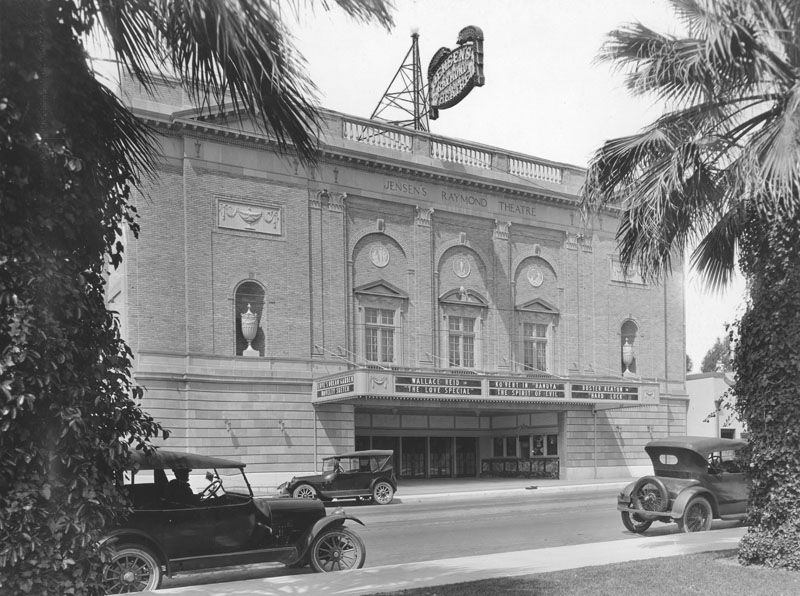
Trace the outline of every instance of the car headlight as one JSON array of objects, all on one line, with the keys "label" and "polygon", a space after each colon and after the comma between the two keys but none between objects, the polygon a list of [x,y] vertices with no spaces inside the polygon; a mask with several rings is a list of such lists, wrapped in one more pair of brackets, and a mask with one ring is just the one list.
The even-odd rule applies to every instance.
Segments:
[{"label": "car headlight", "polygon": [[289,483],[287,482],[285,482],[280,485],[276,488],[280,491],[285,491],[287,488]]}]

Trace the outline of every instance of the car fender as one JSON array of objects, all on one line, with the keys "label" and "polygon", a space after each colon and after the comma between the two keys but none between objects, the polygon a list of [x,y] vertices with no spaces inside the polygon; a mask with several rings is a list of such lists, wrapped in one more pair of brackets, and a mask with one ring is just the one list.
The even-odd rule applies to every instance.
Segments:
[{"label": "car fender", "polygon": [[325,483],[314,480],[309,480],[300,478],[295,481],[290,483],[287,487],[287,492],[290,497],[296,488],[301,485],[304,484],[311,486],[316,493],[318,498],[323,499],[328,499],[327,490],[325,487]]},{"label": "car fender", "polygon": [[702,496],[706,498],[711,505],[714,517],[718,516],[718,507],[716,499],[711,491],[701,486],[691,486],[681,491],[675,499],[670,514],[675,520],[683,517],[686,507],[690,500],[696,496]]},{"label": "car fender", "polygon": [[618,499],[622,500],[626,500],[626,502],[630,502],[633,490],[637,482],[638,481],[631,481],[620,493]]},{"label": "car fender", "polygon": [[171,565],[168,557],[155,539],[149,534],[143,531],[132,528],[119,528],[105,535],[99,542],[99,546],[109,545],[116,543],[128,543],[139,544],[152,550],[159,560],[165,567],[167,576],[171,576]]},{"label": "car fender", "polygon": [[355,517],[344,514],[332,514],[318,520],[297,543],[297,555],[295,559],[287,563],[290,564],[297,562],[304,558],[308,552],[313,541],[320,533],[329,528],[335,526],[342,526],[346,520],[351,520],[363,526],[363,522]]},{"label": "car fender", "polygon": [[392,482],[392,480],[388,478],[379,477],[372,480],[370,484],[370,494],[374,489],[375,485],[380,482],[387,482],[392,488],[396,493],[397,489],[396,483]]}]

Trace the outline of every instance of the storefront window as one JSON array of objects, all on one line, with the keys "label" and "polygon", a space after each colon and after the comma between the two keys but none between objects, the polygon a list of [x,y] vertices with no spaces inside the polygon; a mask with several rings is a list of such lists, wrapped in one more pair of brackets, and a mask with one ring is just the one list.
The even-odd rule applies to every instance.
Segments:
[{"label": "storefront window", "polygon": [[494,437],[493,442],[493,457],[504,457],[504,441],[503,437]]},{"label": "storefront window", "polygon": [[505,452],[506,457],[517,457],[517,436],[510,436],[506,438],[506,454]]},{"label": "storefront window", "polygon": [[531,440],[530,436],[526,435],[519,437],[519,449],[521,458],[529,459],[531,455]]},{"label": "storefront window", "polygon": [[547,455],[551,456],[558,455],[558,434],[547,434]]},{"label": "storefront window", "polygon": [[452,475],[452,466],[453,454],[452,449],[453,445],[453,441],[452,437],[430,437],[430,466],[429,475],[432,477],[448,477]]},{"label": "storefront window", "polygon": [[533,435],[531,445],[531,456],[535,457],[554,456],[558,455],[558,434],[542,434],[538,435]]}]

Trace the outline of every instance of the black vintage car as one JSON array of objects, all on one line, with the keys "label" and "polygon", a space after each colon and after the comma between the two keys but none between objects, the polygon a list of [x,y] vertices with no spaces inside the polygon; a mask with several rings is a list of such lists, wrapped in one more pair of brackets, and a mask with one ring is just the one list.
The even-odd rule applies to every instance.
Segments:
[{"label": "black vintage car", "polygon": [[[322,502],[297,499],[255,498],[244,472],[245,464],[231,460],[171,451],[159,450],[147,456],[139,452],[133,453],[132,470],[125,474],[124,484],[133,501],[133,512],[122,526],[113,529],[102,539],[113,547],[113,557],[104,570],[104,583],[107,594],[128,593],[157,589],[163,577],[184,571],[263,562],[281,562],[289,566],[309,565],[316,571],[323,572],[361,568],[365,561],[366,548],[359,536],[344,526],[345,520],[361,521],[338,510],[327,516]],[[178,477],[186,478],[190,470],[206,470],[207,487],[196,493]],[[168,482],[167,470],[171,470],[175,478]]]},{"label": "black vintage car", "polygon": [[383,505],[390,503],[397,489],[397,481],[394,471],[392,450],[373,450],[356,451],[323,458],[323,469],[321,474],[295,477],[278,487],[281,494],[298,498],[313,499],[318,498],[324,501],[345,498],[369,498],[375,503]]},{"label": "black vintage car", "polygon": [[682,532],[708,531],[714,518],[742,519],[746,512],[749,490],[744,468],[746,464],[743,451],[747,446],[747,441],[712,437],[674,436],[651,441],[644,447],[653,464],[654,473],[629,484],[618,496],[618,505],[624,526],[631,532],[644,533],[654,521],[668,523],[675,521]]}]

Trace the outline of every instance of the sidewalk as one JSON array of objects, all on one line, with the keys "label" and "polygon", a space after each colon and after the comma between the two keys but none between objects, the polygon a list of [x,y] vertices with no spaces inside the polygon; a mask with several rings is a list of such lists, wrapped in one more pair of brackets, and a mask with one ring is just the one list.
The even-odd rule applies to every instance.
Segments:
[{"label": "sidewalk", "polygon": [[566,546],[375,567],[351,571],[325,574],[312,573],[169,589],[158,591],[158,595],[173,594],[187,596],[306,596],[319,594],[356,596],[480,580],[542,573],[561,570],[704,552],[735,549],[746,528],[738,527],[730,529],[655,537],[641,537],[597,543]]}]

